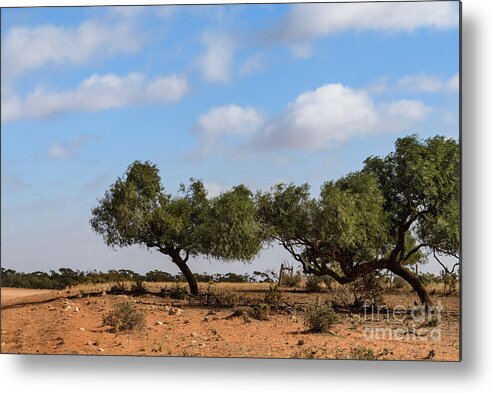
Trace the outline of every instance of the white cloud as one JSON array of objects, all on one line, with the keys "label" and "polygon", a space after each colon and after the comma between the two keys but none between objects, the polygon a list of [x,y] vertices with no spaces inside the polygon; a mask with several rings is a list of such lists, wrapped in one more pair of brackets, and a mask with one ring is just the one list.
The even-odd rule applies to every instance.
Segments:
[{"label": "white cloud", "polygon": [[418,92],[435,92],[442,89],[442,81],[438,76],[422,74],[417,75],[407,75],[403,77],[398,80],[398,86],[407,90]]},{"label": "white cloud", "polygon": [[4,78],[11,78],[49,64],[57,64],[62,65],[67,64],[78,65],[87,62],[96,56],[109,56],[124,53],[132,53],[138,50],[142,44],[142,35],[137,33],[131,23],[126,22],[110,23],[88,20],[75,27],[66,27],[51,25],[46,25],[34,27],[14,27],[9,30],[2,41],[2,65],[4,73]]},{"label": "white cloud", "polygon": [[51,143],[51,145],[46,148],[41,157],[45,159],[64,159],[73,158],[85,144],[95,138],[86,136],[85,136],[77,136],[67,140],[56,140]]},{"label": "white cloud", "polygon": [[446,86],[449,91],[459,91],[459,74],[457,73],[451,78],[447,81]]},{"label": "white cloud", "polygon": [[212,137],[216,137],[220,134],[243,135],[251,134],[255,132],[261,127],[264,122],[262,114],[252,107],[243,107],[233,104],[213,108],[200,116],[197,123],[197,127],[200,133],[205,134]]},{"label": "white cloud", "polygon": [[294,57],[301,59],[309,58],[310,57],[314,54],[314,50],[312,44],[307,42],[304,42],[300,43],[296,43],[291,45],[291,50]]},{"label": "white cloud", "polygon": [[204,182],[204,186],[206,190],[209,197],[213,198],[230,189],[230,187],[225,186],[218,182]]},{"label": "white cloud", "polygon": [[458,4],[454,2],[443,2],[438,1],[433,2],[345,3],[321,4],[296,4],[292,6],[290,11],[278,30],[279,37],[289,40],[297,40],[332,34],[347,30],[361,31],[365,30],[388,31],[411,31],[421,28],[446,29],[458,26],[459,19],[458,12]]},{"label": "white cloud", "polygon": [[139,104],[154,103],[177,102],[184,96],[188,89],[186,78],[177,75],[165,76],[159,76],[149,79],[144,75],[139,73],[131,73],[122,77],[112,74],[100,75],[94,74],[80,83],[75,89],[61,92],[51,92],[41,88],[35,90],[25,97],[12,96],[2,97],[2,122],[9,122],[29,118],[43,118],[73,111],[84,111],[93,112]]},{"label": "white cloud", "polygon": [[459,78],[457,73],[447,81],[436,75],[430,75],[422,73],[423,74],[407,75],[399,79],[397,83],[398,88],[413,92],[421,92],[430,93],[442,91],[459,91]]},{"label": "white cloud", "polygon": [[365,90],[355,90],[340,84],[327,84],[315,90],[304,93],[297,97],[280,116],[268,123],[256,137],[255,146],[268,149],[279,148],[291,148],[296,149],[309,148],[322,148],[331,143],[344,141],[352,137],[378,133],[403,131],[425,119],[431,110],[418,100],[401,100],[376,104]]},{"label": "white cloud", "polygon": [[211,82],[227,83],[231,80],[232,68],[234,60],[235,46],[232,38],[224,35],[220,35],[204,34],[203,41],[206,47],[206,50],[202,57],[199,58],[199,64],[204,79]]},{"label": "white cloud", "polygon": [[358,136],[389,132],[410,131],[428,117],[431,109],[418,100],[395,100],[377,104],[366,90],[355,90],[341,84],[326,84],[315,90],[306,92],[300,95],[278,116],[267,121],[259,111],[253,108],[230,105],[214,108],[202,115],[197,122],[197,128],[203,137],[202,150],[209,154],[221,147],[249,145],[257,149],[276,149],[280,148],[297,149],[317,149]]},{"label": "white cloud", "polygon": [[239,71],[240,75],[250,75],[258,72],[263,70],[264,68],[264,62],[262,54],[258,53],[248,57],[241,65]]}]

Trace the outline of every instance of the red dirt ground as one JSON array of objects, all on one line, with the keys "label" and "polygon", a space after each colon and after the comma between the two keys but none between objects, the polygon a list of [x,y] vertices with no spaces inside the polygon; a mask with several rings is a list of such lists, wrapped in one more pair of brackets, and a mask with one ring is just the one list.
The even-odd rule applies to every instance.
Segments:
[{"label": "red dirt ground", "polygon": [[[459,297],[442,297],[435,300],[443,306],[440,324],[435,327],[423,327],[408,318],[377,315],[351,314],[340,314],[341,320],[328,334],[306,332],[301,311],[285,312],[271,311],[267,321],[238,317],[225,319],[233,313],[233,308],[214,308],[182,301],[174,301],[149,294],[136,297],[112,295],[68,298],[59,297],[73,295],[74,291],[69,292],[63,291],[43,292],[38,300],[55,299],[50,301],[20,305],[15,292],[32,301],[38,299],[28,290],[14,290],[2,288],[1,353],[65,354],[172,356],[293,358],[313,358],[338,359],[362,358],[419,360],[423,359],[453,361],[459,360]],[[129,300],[146,313],[146,327],[140,331],[124,334],[111,333],[107,327],[102,326],[102,316],[109,311],[114,303]],[[234,288],[241,297],[257,298],[265,293],[265,285],[249,284],[245,286],[223,286],[229,288]],[[318,298],[322,301],[330,294],[308,294],[300,292],[287,292],[283,295],[288,301],[313,302]],[[385,296],[385,303],[390,306],[400,305],[410,308],[415,298],[408,294],[394,294]],[[183,308],[182,315],[169,315],[168,306]]]}]

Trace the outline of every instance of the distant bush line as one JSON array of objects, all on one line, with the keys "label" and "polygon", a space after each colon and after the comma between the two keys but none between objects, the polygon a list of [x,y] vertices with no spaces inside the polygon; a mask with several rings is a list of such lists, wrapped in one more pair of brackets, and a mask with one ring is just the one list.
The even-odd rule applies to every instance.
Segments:
[{"label": "distant bush line", "polygon": [[[29,273],[19,272],[12,269],[7,269],[1,268],[0,282],[2,287],[8,287],[38,289],[63,289],[67,287],[83,284],[94,284],[125,281],[168,282],[186,282],[185,277],[180,273],[174,275],[167,272],[156,270],[150,271],[143,275],[129,270],[110,270],[105,273],[98,271],[86,271],[73,270],[69,268],[60,268],[57,272],[52,270],[48,273],[39,271]],[[274,282],[276,278],[275,274],[270,272],[258,272],[256,271],[252,274],[245,274],[241,275],[233,273],[219,274],[193,274],[198,282],[215,282],[244,283],[267,282]]]}]

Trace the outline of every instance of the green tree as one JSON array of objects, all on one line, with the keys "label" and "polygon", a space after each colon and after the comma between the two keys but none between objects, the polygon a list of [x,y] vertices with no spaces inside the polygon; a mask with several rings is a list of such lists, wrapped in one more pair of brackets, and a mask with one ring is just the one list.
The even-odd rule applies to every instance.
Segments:
[{"label": "green tree", "polygon": [[377,270],[387,269],[406,280],[414,289],[424,304],[430,304],[430,298],[421,281],[407,266],[422,261],[427,253],[454,256],[458,259],[459,243],[459,176],[460,168],[459,147],[457,141],[439,136],[422,141],[415,135],[396,140],[395,151],[383,158],[369,157],[361,171],[352,173],[336,181],[330,181],[322,185],[319,198],[311,198],[308,185],[279,184],[269,192],[257,194],[259,216],[270,240],[279,242],[303,267],[305,273],[330,276],[343,285]]},{"label": "green tree", "polygon": [[151,163],[136,161],[129,166],[123,178],[118,178],[92,210],[91,227],[102,236],[108,247],[125,247],[133,245],[141,245],[159,252],[170,257],[186,278],[193,296],[199,293],[197,282],[187,263],[190,256],[200,255],[225,261],[249,261],[261,250],[262,236],[256,215],[256,210],[251,192],[242,184],[214,198],[209,198],[202,182],[191,179],[189,186],[181,186],[178,195],[172,196],[164,191],[157,166]]}]

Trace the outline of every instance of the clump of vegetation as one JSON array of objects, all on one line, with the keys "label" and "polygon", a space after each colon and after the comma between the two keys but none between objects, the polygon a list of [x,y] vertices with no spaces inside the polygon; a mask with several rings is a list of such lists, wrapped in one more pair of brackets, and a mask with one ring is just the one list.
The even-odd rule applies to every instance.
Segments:
[{"label": "clump of vegetation", "polygon": [[292,275],[283,275],[281,283],[282,286],[291,287],[296,287],[300,286],[303,277],[301,273],[297,272],[296,274]]},{"label": "clump of vegetation", "polygon": [[349,359],[360,360],[376,360],[377,358],[372,349],[363,347],[352,348],[351,350],[348,357]]},{"label": "clump of vegetation", "polygon": [[258,304],[254,306],[251,312],[251,316],[254,318],[258,320],[263,320],[265,321],[270,319],[269,316],[270,307],[268,304],[264,303],[258,303]]},{"label": "clump of vegetation", "polygon": [[174,283],[172,287],[170,289],[164,288],[166,289],[161,290],[161,295],[163,295],[172,299],[181,300],[182,300],[186,299],[188,295],[188,291],[182,286],[178,283]]},{"label": "clump of vegetation", "polygon": [[317,303],[307,306],[304,310],[303,316],[305,325],[308,329],[313,332],[329,332],[333,325],[339,322],[339,317],[330,304],[326,304]]},{"label": "clump of vegetation", "polygon": [[264,302],[269,305],[276,308],[280,307],[283,300],[283,295],[281,291],[279,289],[277,285],[275,285],[270,287],[264,298]]},{"label": "clump of vegetation", "polygon": [[441,271],[441,273],[444,285],[443,295],[448,296],[456,294],[457,292],[458,275],[455,273],[448,273],[444,271]]},{"label": "clump of vegetation", "polygon": [[147,291],[143,281],[141,280],[139,280],[132,284],[130,291],[134,294],[139,295],[147,293],[145,292]]},{"label": "clump of vegetation", "polygon": [[125,282],[121,281],[118,281],[111,287],[109,292],[113,294],[123,294],[127,291],[127,287]]},{"label": "clump of vegetation", "polygon": [[305,290],[308,292],[315,292],[317,293],[322,291],[322,284],[324,281],[323,277],[311,275],[310,274],[307,278],[305,285]]},{"label": "clump of vegetation", "polygon": [[396,276],[398,277],[394,277],[392,284],[392,287],[396,289],[401,289],[409,287],[409,285],[403,278]]},{"label": "clump of vegetation", "polygon": [[117,332],[137,330],[143,328],[145,321],[145,316],[143,312],[138,310],[132,302],[126,301],[114,305],[111,311],[103,317],[103,324],[111,327],[112,331]]},{"label": "clump of vegetation", "polygon": [[370,274],[360,278],[348,284],[339,287],[335,296],[336,302],[344,307],[351,308],[360,308],[367,304],[379,305],[383,303],[383,296],[385,289],[379,276],[375,274]]}]

